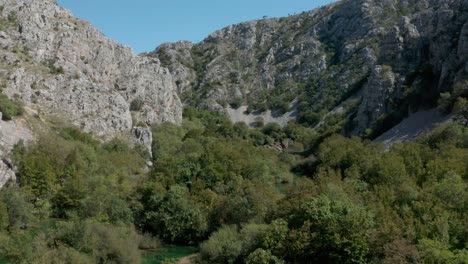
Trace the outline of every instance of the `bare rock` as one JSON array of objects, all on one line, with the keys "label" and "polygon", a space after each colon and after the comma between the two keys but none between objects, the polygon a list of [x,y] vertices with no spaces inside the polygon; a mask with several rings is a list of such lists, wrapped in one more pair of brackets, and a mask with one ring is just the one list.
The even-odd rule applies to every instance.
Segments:
[{"label": "bare rock", "polygon": [[145,146],[146,149],[151,156],[152,156],[152,133],[150,128],[134,127],[132,131],[136,143]]},{"label": "bare rock", "polygon": [[[411,105],[408,95],[413,94],[425,99],[436,96],[442,92],[451,92],[454,84],[467,79],[468,67],[468,1],[464,0],[350,0],[341,1],[307,12],[277,19],[264,19],[232,25],[213,33],[198,44],[183,42],[164,44],[149,55],[160,59],[178,79],[180,95],[184,104],[225,113],[232,118],[230,103],[249,105],[249,113],[259,109],[275,110],[279,105],[286,106],[297,100],[302,102],[299,112],[329,112],[350,98],[358,97],[360,105],[343,109],[351,128],[348,134],[362,134],[366,129],[375,126],[379,118],[398,111],[403,117],[409,109],[416,111],[434,107],[437,100],[433,98]],[[387,65],[392,70],[385,71],[383,65]]]},{"label": "bare rock", "polygon": [[390,111],[387,101],[393,94],[395,87],[395,76],[392,71],[391,67],[378,65],[374,67],[371,75],[367,83],[364,88],[363,100],[358,111],[358,120],[357,118],[358,125],[356,128],[358,134],[364,132],[365,129],[371,126],[374,121],[378,119],[381,115]]},{"label": "bare rock", "polygon": [[[58,6],[54,0],[21,1],[11,0],[2,0],[1,3],[4,7],[0,17],[6,20],[14,14],[15,18],[6,30],[0,34],[0,46],[5,47],[0,53],[2,68],[0,72],[0,79],[4,79],[6,86],[4,92],[10,97],[16,97],[21,99],[32,108],[40,110],[41,114],[58,114],[68,119],[81,128],[96,135],[108,137],[120,132],[131,131],[134,122],[143,122],[149,124],[168,122],[181,123],[182,108],[172,76],[169,71],[161,66],[158,60],[133,54],[131,49],[108,38],[87,22],[75,18],[69,11]],[[131,103],[138,98],[143,103],[139,109],[130,109]]]},{"label": "bare rock", "polygon": [[0,189],[10,180],[16,180],[16,176],[14,172],[4,161],[0,160]]},{"label": "bare rock", "polygon": [[13,121],[2,121],[0,116],[0,189],[10,180],[15,180],[16,178],[14,169],[11,163],[8,158],[14,146],[20,141],[27,143],[34,139],[33,134],[29,127],[25,119],[20,118]]}]

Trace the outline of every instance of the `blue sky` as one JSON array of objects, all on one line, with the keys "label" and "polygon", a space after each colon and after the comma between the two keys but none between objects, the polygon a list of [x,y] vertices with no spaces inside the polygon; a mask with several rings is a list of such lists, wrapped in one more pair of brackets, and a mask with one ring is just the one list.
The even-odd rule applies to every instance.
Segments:
[{"label": "blue sky", "polygon": [[108,36],[133,48],[135,52],[151,51],[161,43],[181,40],[200,41],[213,31],[235,23],[261,18],[265,16],[272,17],[279,17],[312,9],[335,1],[332,0],[197,0],[71,0],[57,0],[60,5],[69,9],[78,17],[87,20],[93,24]]}]

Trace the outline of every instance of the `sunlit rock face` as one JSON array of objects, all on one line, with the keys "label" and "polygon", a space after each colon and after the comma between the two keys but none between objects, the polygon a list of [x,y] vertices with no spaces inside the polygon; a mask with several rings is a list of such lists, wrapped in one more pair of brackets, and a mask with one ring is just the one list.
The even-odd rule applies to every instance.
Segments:
[{"label": "sunlit rock face", "polygon": [[147,56],[157,58],[168,67],[177,80],[178,90],[184,104],[228,113],[232,103],[252,106],[266,105],[270,107],[280,104],[288,106],[297,99],[300,103],[299,111],[308,110],[316,113],[331,111],[354,96],[358,104],[353,104],[344,111],[350,134],[361,134],[385,116],[397,112],[407,115],[417,111],[433,107],[439,93],[452,90],[455,83],[465,80],[468,75],[468,0],[439,1],[435,0],[347,0],[337,2],[322,8],[283,18],[263,19],[230,26],[213,33],[200,43],[181,42],[164,44]]},{"label": "sunlit rock face", "polygon": [[17,98],[25,102],[27,106],[39,110],[41,114],[57,114],[85,130],[99,136],[109,136],[119,132],[130,131],[135,123],[152,124],[166,122],[180,123],[182,116],[182,106],[176,91],[176,87],[171,74],[166,68],[162,67],[158,59],[134,55],[131,49],[108,38],[87,22],[75,18],[69,11],[58,6],[54,0],[1,0],[0,55],[0,77],[3,87],[3,92],[11,98]]}]

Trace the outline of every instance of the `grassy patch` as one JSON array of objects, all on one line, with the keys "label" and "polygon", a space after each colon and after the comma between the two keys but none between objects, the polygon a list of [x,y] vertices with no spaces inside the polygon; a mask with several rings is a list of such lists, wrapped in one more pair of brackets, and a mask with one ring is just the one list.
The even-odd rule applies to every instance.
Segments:
[{"label": "grassy patch", "polygon": [[2,119],[5,120],[11,120],[13,117],[21,115],[23,111],[22,106],[19,101],[13,101],[3,94],[0,94],[0,112],[2,112]]},{"label": "grassy patch", "polygon": [[[13,12],[8,15],[7,19],[1,18],[0,19],[0,31],[4,31],[18,25],[16,13],[13,13]],[[3,7],[0,9],[3,10]]]},{"label": "grassy patch", "polygon": [[56,66],[56,61],[54,60],[46,60],[42,62],[43,65],[48,68],[50,73],[52,74],[59,75],[64,73],[64,68],[61,66]]}]

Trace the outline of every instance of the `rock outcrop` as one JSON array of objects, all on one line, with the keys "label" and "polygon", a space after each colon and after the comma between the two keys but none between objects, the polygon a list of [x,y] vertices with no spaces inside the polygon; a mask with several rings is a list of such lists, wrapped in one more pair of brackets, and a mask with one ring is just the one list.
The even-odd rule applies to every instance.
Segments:
[{"label": "rock outcrop", "polygon": [[16,178],[16,176],[14,172],[4,161],[0,160],[0,189],[10,180],[15,180]]},{"label": "rock outcrop", "polygon": [[[10,180],[15,180],[16,178],[13,166],[11,161],[9,158],[11,152],[14,146],[20,141],[27,143],[33,139],[33,133],[29,127],[26,121],[22,118],[15,119],[17,120],[5,122],[0,119],[0,189]],[[1,111],[0,114],[1,117]]]},{"label": "rock outcrop", "polygon": [[[161,66],[158,59],[133,54],[131,49],[106,37],[89,23],[76,18],[67,10],[58,6],[55,0],[0,0],[0,92],[15,101],[19,101],[40,120],[45,116],[69,121],[85,131],[106,139],[120,133],[131,133],[134,126],[144,126],[165,122],[180,123],[182,118],[182,105],[178,96],[175,82],[169,70]],[[27,119],[20,118],[9,122],[0,121],[0,188],[9,180],[16,177],[8,157],[12,148],[19,140],[30,141],[33,137],[33,132],[28,128]],[[151,133],[138,133],[136,141],[144,145],[151,154]]]},{"label": "rock outcrop", "polygon": [[146,128],[136,127],[132,130],[135,139],[135,143],[139,144],[145,147],[148,152],[149,155],[152,156],[152,141],[153,143],[152,133],[150,128]]},{"label": "rock outcrop", "polygon": [[169,70],[161,66],[158,59],[134,55],[131,49],[107,38],[90,24],[76,18],[68,11],[58,6],[54,0],[0,0],[0,78],[3,88],[3,92],[11,98],[20,99],[30,107],[39,110],[41,114],[58,114],[68,119],[86,131],[99,136],[110,136],[118,132],[129,131],[138,123],[151,124],[165,122],[180,123],[182,114],[182,106],[177,94],[175,84]]},{"label": "rock outcrop", "polygon": [[323,116],[348,98],[358,96],[360,103],[347,108],[343,114],[348,124],[346,134],[361,134],[381,122],[390,123],[395,122],[415,111],[434,107],[440,92],[451,91],[456,83],[467,79],[468,73],[468,0],[343,0],[316,10],[284,18],[263,19],[230,26],[215,32],[198,44],[183,42],[163,44],[147,56],[159,58],[177,79],[178,89],[184,103],[192,106],[227,112],[228,105],[248,105],[250,111],[270,109],[282,109],[285,113],[293,100],[299,100],[299,117],[315,113]]},{"label": "rock outcrop", "polygon": [[[434,107],[441,92],[451,92],[455,84],[465,81],[468,75],[468,0],[343,0],[318,9],[287,17],[252,21],[230,26],[215,32],[197,45],[186,41],[164,44],[149,54],[134,55],[131,49],[107,38],[90,24],[76,18],[68,11],[58,6],[55,0],[0,0],[0,88],[8,97],[22,101],[41,115],[61,115],[86,131],[99,136],[111,136],[116,133],[161,122],[181,123],[182,109],[181,96],[184,104],[223,112],[240,120],[264,113],[276,113],[272,119],[285,123],[292,118],[303,120],[312,127],[331,113],[344,119],[343,130],[344,134],[361,135],[382,124],[393,124],[413,112]],[[246,109],[242,114],[231,109]]]}]

